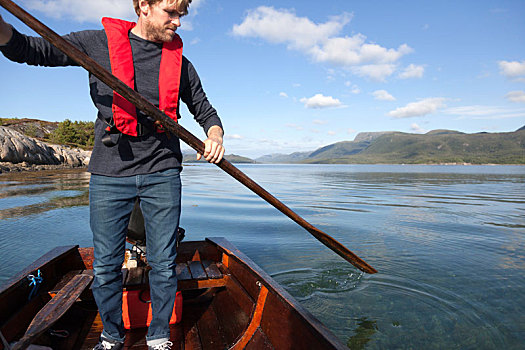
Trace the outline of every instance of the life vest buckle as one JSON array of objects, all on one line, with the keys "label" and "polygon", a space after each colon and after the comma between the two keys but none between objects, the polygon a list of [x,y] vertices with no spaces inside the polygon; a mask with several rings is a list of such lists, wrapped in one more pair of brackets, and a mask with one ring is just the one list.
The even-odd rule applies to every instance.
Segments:
[{"label": "life vest buckle", "polygon": [[112,125],[108,125],[105,129],[104,135],[102,136],[101,140],[103,144],[107,147],[113,147],[118,144],[120,140],[121,132],[117,129],[115,125],[114,124]]}]

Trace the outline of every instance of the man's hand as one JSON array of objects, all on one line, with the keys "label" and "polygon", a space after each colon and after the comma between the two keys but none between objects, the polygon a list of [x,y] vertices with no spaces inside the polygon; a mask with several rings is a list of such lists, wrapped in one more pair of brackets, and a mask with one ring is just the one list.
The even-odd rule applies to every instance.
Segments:
[{"label": "man's hand", "polygon": [[1,14],[0,16],[0,45],[4,45],[8,43],[12,36],[12,27],[2,19]]},{"label": "man's hand", "polygon": [[[204,142],[205,146],[205,150],[203,155],[206,160],[211,163],[219,163],[223,157],[225,150],[222,144],[223,142],[223,131],[221,127],[217,126],[212,126],[208,131],[208,138]],[[197,160],[200,160],[202,156],[200,153],[197,153]]]}]

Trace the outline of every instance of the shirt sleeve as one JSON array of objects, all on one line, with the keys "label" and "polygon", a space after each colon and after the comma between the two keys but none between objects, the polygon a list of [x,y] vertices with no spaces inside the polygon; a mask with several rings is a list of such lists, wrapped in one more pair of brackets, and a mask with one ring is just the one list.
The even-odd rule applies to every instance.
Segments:
[{"label": "shirt sleeve", "polygon": [[181,99],[185,103],[195,119],[207,134],[209,129],[213,126],[218,126],[222,128],[222,124],[217,112],[208,100],[203,88],[199,77],[193,65],[183,55],[182,70],[182,78],[181,85],[182,89],[180,93]]},{"label": "shirt sleeve", "polygon": [[[0,46],[0,50],[4,55],[8,59],[15,62],[36,66],[56,67],[63,66],[77,66],[79,65],[46,40],[40,37],[33,37],[22,34],[13,28],[13,34],[9,42],[5,46]],[[81,43],[79,40],[82,36],[77,33],[72,33],[62,37],[72,44],[83,51]]]}]

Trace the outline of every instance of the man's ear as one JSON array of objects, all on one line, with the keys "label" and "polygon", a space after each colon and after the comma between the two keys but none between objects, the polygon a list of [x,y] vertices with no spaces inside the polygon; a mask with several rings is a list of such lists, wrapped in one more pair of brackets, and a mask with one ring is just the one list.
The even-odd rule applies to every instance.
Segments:
[{"label": "man's ear", "polygon": [[139,8],[142,14],[147,15],[149,12],[149,5],[147,1],[145,0],[139,0]]}]

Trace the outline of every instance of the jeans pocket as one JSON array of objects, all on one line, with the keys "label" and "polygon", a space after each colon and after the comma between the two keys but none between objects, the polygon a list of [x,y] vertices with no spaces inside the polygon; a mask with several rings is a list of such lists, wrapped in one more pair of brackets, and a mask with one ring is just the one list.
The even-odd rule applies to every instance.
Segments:
[{"label": "jeans pocket", "polygon": [[164,177],[179,176],[182,170],[182,167],[175,167],[177,168],[172,168],[160,171],[155,173],[154,175],[162,177]]}]

